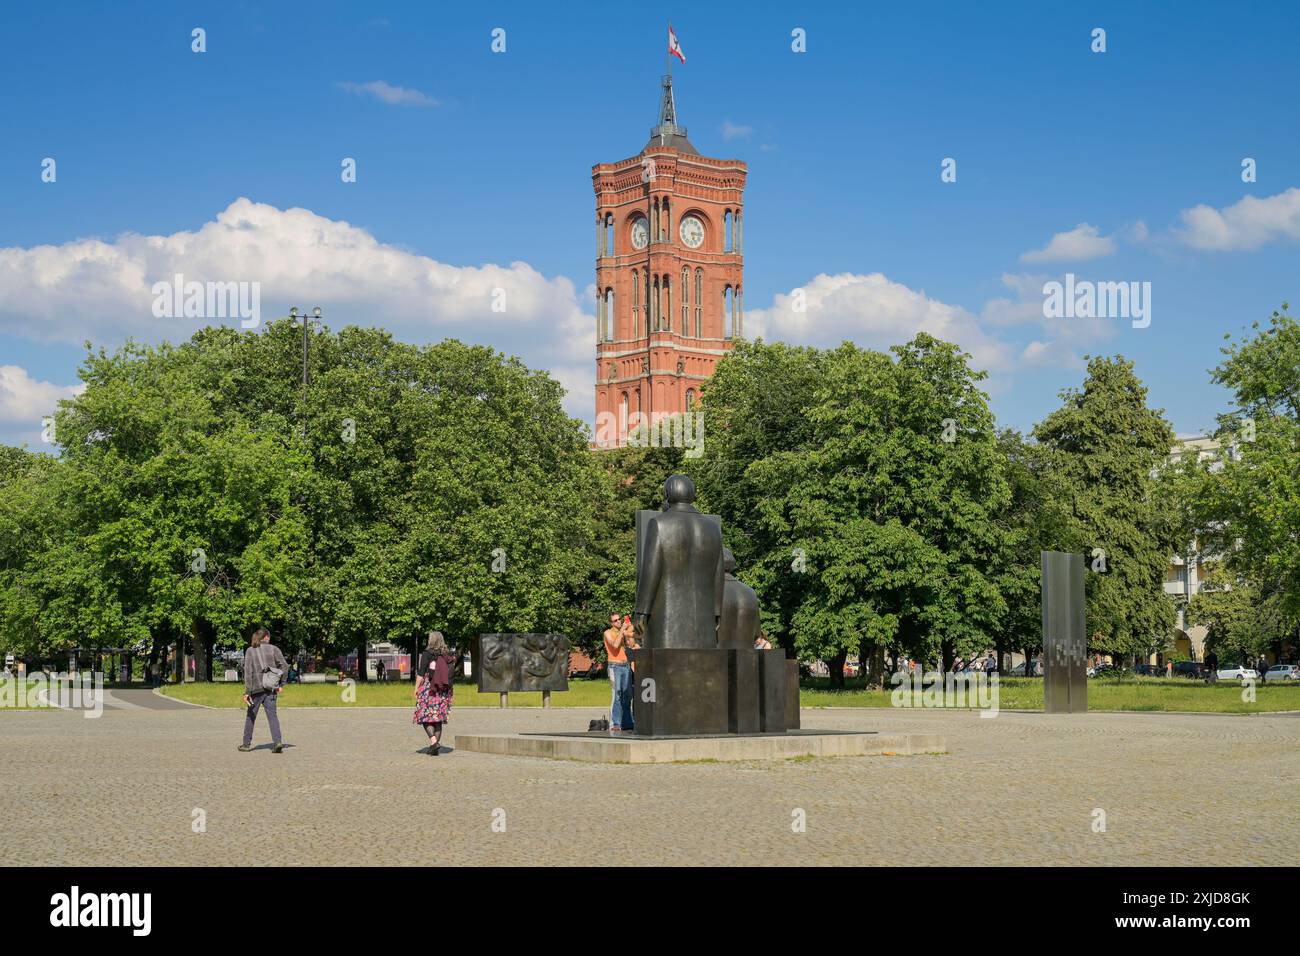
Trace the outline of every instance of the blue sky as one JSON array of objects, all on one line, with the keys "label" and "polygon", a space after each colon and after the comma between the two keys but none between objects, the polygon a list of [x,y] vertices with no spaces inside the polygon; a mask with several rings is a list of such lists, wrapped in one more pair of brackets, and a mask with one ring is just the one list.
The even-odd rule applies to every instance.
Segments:
[{"label": "blue sky", "polygon": [[[0,441],[42,446],[39,418],[75,386],[82,341],[185,339],[201,321],[153,317],[147,288],[178,270],[198,280],[261,282],[263,317],[320,304],[330,325],[380,324],[417,343],[449,335],[493,345],[553,371],[570,390],[569,411],[592,417],[594,213],[590,165],[635,155],[655,121],[669,16],[689,61],[674,70],[679,116],[700,152],[748,161],[745,213],[746,330],[801,343],[888,346],[924,328],[958,341],[992,372],[988,387],[1000,422],[1026,429],[1058,405],[1058,390],[1081,382],[1080,355],[1124,353],[1181,433],[1210,427],[1227,398],[1207,381],[1223,337],[1300,295],[1300,156],[1294,56],[1300,7],[1291,3],[1065,4],[692,4],[646,11],[616,4],[232,3],[5,4],[0,22]],[[1151,321],[1042,319],[1042,284],[1070,272],[1086,280],[1151,282]],[[489,289],[511,291],[505,315],[489,312]],[[809,313],[791,316],[788,295],[806,289]],[[940,182],[940,161],[957,160],[957,182]],[[506,30],[506,53],[491,53],[491,30]],[[357,160],[357,182],[340,180],[344,157]],[[193,28],[206,29],[207,52],[191,52]],[[791,51],[792,29],[806,30],[807,53]],[[43,158],[56,159],[57,181],[41,182]],[[1256,160],[1257,182],[1241,181],[1244,157]],[[1106,52],[1091,52],[1095,27],[1106,30]]]}]

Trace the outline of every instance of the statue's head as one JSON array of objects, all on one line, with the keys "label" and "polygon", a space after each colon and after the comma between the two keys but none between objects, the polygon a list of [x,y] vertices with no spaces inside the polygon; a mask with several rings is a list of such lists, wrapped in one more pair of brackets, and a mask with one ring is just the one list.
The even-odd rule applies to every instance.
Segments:
[{"label": "statue's head", "polygon": [[696,492],[694,484],[690,477],[682,474],[673,474],[666,480],[664,488],[664,498],[666,505],[681,503],[689,504],[695,500]]},{"label": "statue's head", "polygon": [[736,562],[733,554],[728,548],[723,547],[723,562],[724,572],[729,573],[734,573],[736,566]]}]

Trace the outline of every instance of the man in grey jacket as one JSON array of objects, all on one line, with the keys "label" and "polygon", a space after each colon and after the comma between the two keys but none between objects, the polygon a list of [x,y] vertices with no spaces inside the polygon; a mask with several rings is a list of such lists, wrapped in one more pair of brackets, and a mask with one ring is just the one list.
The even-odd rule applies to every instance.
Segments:
[{"label": "man in grey jacket", "polygon": [[[238,749],[242,752],[250,752],[255,721],[259,709],[265,709],[274,744],[273,753],[282,753],[283,747],[277,709],[277,697],[284,682],[289,668],[280,648],[270,643],[270,633],[264,628],[259,628],[253,635],[244,658],[245,693],[243,700],[247,708],[242,745]],[[264,680],[272,670],[279,672],[273,689],[268,689]]]}]

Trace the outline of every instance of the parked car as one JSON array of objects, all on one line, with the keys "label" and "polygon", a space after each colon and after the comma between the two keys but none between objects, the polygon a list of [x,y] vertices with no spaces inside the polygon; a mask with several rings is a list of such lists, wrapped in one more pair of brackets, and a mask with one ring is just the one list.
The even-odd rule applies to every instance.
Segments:
[{"label": "parked car", "polygon": [[1264,682],[1296,681],[1300,681],[1300,665],[1294,664],[1278,664],[1271,666],[1264,676]]},{"label": "parked car", "polygon": [[[1028,662],[1029,665],[1028,676],[1043,676],[1042,662],[1036,658]],[[1012,667],[1008,673],[1009,676],[1026,676],[1026,663],[1023,662]]]},{"label": "parked car", "polygon": [[1221,666],[1216,674],[1218,680],[1238,680],[1242,682],[1259,680],[1259,673],[1253,668],[1248,668],[1241,665],[1232,664]]},{"label": "parked car", "polygon": [[1191,661],[1183,661],[1173,664],[1173,676],[1199,680],[1204,679],[1207,675],[1207,668],[1203,663]]}]

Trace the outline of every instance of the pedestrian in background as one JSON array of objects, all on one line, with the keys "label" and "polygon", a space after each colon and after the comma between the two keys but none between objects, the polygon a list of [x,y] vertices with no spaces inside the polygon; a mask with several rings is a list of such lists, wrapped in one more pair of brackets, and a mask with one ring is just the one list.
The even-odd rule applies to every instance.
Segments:
[{"label": "pedestrian in background", "polygon": [[422,726],[426,733],[430,744],[428,752],[433,756],[438,756],[443,725],[447,722],[453,697],[452,678],[456,655],[447,644],[442,633],[436,630],[429,632],[425,650],[421,653],[416,673],[415,697],[417,701],[412,722]]},{"label": "pedestrian in background", "polygon": [[242,743],[238,749],[243,752],[249,752],[258,711],[265,709],[273,743],[273,753],[282,753],[283,745],[277,709],[277,699],[288,672],[288,665],[280,649],[270,642],[270,633],[264,628],[259,628],[253,635],[244,658],[245,693],[243,699],[247,709]]}]

